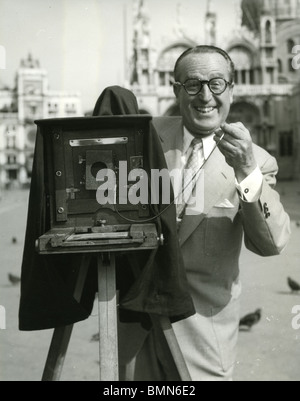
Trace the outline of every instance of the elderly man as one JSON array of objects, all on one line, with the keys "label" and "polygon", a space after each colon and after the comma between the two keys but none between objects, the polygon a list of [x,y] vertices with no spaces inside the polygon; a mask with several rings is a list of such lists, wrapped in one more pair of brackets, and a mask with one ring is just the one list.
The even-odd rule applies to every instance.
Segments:
[{"label": "elderly man", "polygon": [[[198,175],[201,191],[200,195],[203,199],[198,210],[187,202],[178,202],[177,207],[179,238],[190,290],[197,313],[190,318],[174,323],[173,327],[192,379],[196,381],[223,381],[232,380],[238,334],[241,286],[239,278],[239,259],[243,237],[247,248],[257,254],[265,257],[280,254],[286,246],[290,235],[290,221],[274,189],[278,168],[275,159],[264,150],[253,144],[250,133],[242,123],[229,124],[225,123],[233,101],[234,85],[234,65],[228,54],[219,48],[208,46],[198,46],[183,53],[176,62],[174,74],[175,78],[174,91],[180,109],[181,117],[163,117],[154,119],[153,124],[161,139],[169,170],[176,169],[198,171],[202,168],[202,174]],[[126,349],[126,356],[123,360],[123,379],[142,380],[174,380],[179,379],[164,358],[164,345],[156,328],[148,332],[136,326],[132,350]],[[179,199],[183,199],[184,184],[181,191],[175,194]]]}]

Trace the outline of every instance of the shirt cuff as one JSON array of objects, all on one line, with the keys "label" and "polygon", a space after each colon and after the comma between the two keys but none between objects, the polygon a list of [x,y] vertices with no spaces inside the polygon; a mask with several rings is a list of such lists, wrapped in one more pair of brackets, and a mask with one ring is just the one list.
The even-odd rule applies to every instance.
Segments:
[{"label": "shirt cuff", "polygon": [[259,167],[257,167],[249,176],[240,183],[236,180],[236,187],[242,200],[249,203],[253,203],[258,201],[259,200],[262,193],[263,179],[263,175]]}]

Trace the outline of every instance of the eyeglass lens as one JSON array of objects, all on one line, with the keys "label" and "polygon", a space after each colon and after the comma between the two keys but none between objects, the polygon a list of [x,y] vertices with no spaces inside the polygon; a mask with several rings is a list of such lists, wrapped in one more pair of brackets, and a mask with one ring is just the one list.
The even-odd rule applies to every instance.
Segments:
[{"label": "eyeglass lens", "polygon": [[[215,78],[217,79],[213,79],[208,82],[209,89],[210,89],[212,93],[217,94],[222,94],[225,90],[227,86],[227,82],[224,80],[220,78]],[[195,79],[191,79],[186,81],[184,85],[186,90],[188,94],[193,95],[195,95],[199,93],[202,89],[204,83],[199,80]]]}]

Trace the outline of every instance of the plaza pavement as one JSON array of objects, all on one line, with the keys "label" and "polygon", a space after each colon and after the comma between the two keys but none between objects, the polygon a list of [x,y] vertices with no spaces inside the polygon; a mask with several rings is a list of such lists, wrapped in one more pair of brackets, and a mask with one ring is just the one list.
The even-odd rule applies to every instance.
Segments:
[{"label": "plaza pavement", "polygon": [[[262,308],[262,321],[249,332],[241,332],[235,374],[235,381],[300,381],[300,330],[294,330],[292,326],[292,308],[296,305],[300,305],[300,294],[291,294],[287,284],[287,275],[300,282],[300,268],[299,264],[300,250],[300,228],[297,224],[300,219],[300,182],[282,182],[277,186],[284,204],[292,219],[292,239],[284,254],[278,257],[260,258],[243,249],[241,261],[241,274],[243,289],[241,316]],[[28,191],[1,192],[0,209],[0,304],[6,308],[7,322],[6,330],[0,330],[0,381],[40,381],[52,333],[52,330],[36,332],[19,332],[18,326],[19,285],[13,286],[8,280],[8,272],[19,277],[21,264],[27,209]],[[98,381],[98,344],[89,340],[97,332],[98,318],[97,309],[94,308],[93,314],[87,321],[76,324],[73,333],[62,376],[62,381]],[[17,237],[17,244],[12,244],[11,237]]]}]

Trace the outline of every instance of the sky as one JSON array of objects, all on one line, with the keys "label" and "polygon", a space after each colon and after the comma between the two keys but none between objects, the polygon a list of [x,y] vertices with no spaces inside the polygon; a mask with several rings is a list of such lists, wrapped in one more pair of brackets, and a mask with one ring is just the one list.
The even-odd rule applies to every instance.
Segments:
[{"label": "sky", "polygon": [[[0,0],[0,46],[4,46],[6,53],[5,69],[0,69],[0,86],[13,86],[15,74],[22,58],[26,58],[29,52],[39,61],[42,68],[48,71],[49,86],[51,90],[79,91],[82,95],[83,111],[91,110],[103,89],[110,85],[124,85],[127,61],[131,54],[132,42],[133,0]],[[174,41],[176,37],[174,29],[176,24],[178,4],[181,4],[181,19],[186,35],[200,44],[204,38],[204,22],[207,0],[145,0],[145,5],[150,17],[150,25],[152,29],[151,43],[156,49],[161,50],[163,45]],[[240,0],[211,0],[218,16],[218,36],[219,42],[233,30],[236,21],[235,4]]]}]

